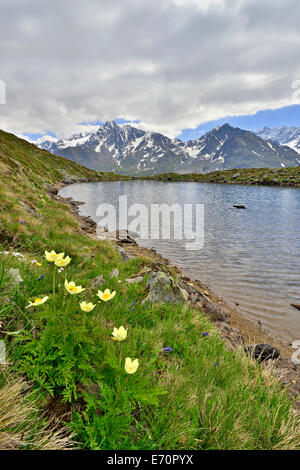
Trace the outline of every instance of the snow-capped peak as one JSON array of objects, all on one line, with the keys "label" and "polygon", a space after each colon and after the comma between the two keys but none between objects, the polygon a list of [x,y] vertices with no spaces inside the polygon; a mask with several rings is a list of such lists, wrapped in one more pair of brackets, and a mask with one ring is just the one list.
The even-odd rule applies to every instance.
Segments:
[{"label": "snow-capped peak", "polygon": [[300,154],[300,128],[294,127],[279,126],[275,128],[264,127],[255,132],[257,133],[255,134],[266,140],[271,140],[280,144],[285,145],[293,149]]},{"label": "snow-capped peak", "polygon": [[171,139],[164,135],[150,130],[145,131],[128,124],[119,125],[112,121],[108,121],[92,132],[82,132],[67,139],[57,141],[45,140],[37,145],[55,154],[61,155],[100,171],[113,171],[121,173],[137,174],[144,171],[150,174],[162,173],[171,171],[178,172],[203,172],[234,168],[267,167],[295,166],[299,165],[296,152],[288,147],[282,146],[271,140],[266,141],[251,132],[232,127],[227,123],[210,131],[198,139],[185,142],[178,139]]}]

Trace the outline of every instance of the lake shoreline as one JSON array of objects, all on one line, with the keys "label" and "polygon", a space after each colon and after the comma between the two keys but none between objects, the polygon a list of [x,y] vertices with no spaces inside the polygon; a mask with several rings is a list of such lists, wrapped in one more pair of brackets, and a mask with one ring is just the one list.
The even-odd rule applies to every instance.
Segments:
[{"label": "lake shoreline", "polygon": [[[3,435],[10,449],[89,449],[174,449],[224,449],[241,450],[300,449],[300,416],[294,405],[300,404],[291,393],[295,384],[287,374],[285,383],[279,382],[271,361],[261,364],[250,358],[240,349],[231,349],[217,332],[218,322],[212,323],[201,307],[197,309],[183,302],[188,300],[178,288],[177,276],[161,262],[150,261],[150,257],[131,258],[129,250],[140,250],[133,242],[127,246],[99,239],[95,234],[95,221],[75,215],[81,203],[60,200],[57,193],[66,181],[73,182],[99,181],[101,175],[60,157],[48,153],[12,135],[1,131],[2,201],[0,240],[3,253],[0,257],[2,275],[2,327],[1,339],[6,347],[8,361],[2,367],[0,391],[4,397],[2,411],[12,418],[3,427]],[[129,331],[120,357],[123,363],[126,356],[140,361],[137,374],[130,378],[121,392],[119,387],[128,372],[121,367],[119,349],[112,339],[113,328],[122,326]],[[59,273],[44,257],[45,250],[64,253],[72,259],[65,272]],[[68,297],[64,284],[66,278],[83,286],[83,297]],[[117,292],[110,304],[97,303],[97,291],[102,286]],[[86,201],[81,184],[75,192],[68,186],[59,194]],[[83,315],[79,306],[81,299],[86,302],[94,301],[96,310],[90,315]],[[43,301],[43,307],[25,309],[37,295]],[[94,184],[90,184],[92,200],[105,201],[102,196],[95,200]],[[90,215],[95,213],[82,206],[79,213]],[[154,273],[155,265],[165,272]],[[164,279],[166,284],[150,282]],[[114,405],[120,397],[120,407]],[[143,302],[148,294],[150,302]],[[168,292],[178,297],[167,297]]]},{"label": "lake shoreline", "polygon": [[300,166],[298,167],[284,167],[280,169],[259,168],[241,169],[225,170],[208,173],[190,173],[184,174],[168,173],[152,176],[138,177],[135,179],[174,182],[188,182],[207,183],[230,184],[235,184],[261,186],[288,187],[300,188]]},{"label": "lake shoreline", "polygon": [[[130,237],[126,240],[120,239],[109,240],[117,247],[121,247],[129,256],[136,257],[140,257],[144,256],[152,261],[154,265],[162,266],[171,271],[175,272],[180,282],[187,284],[203,295],[207,299],[209,304],[215,306],[231,318],[229,321],[215,321],[209,312],[212,308],[207,308],[202,306],[202,310],[209,316],[216,326],[221,336],[230,346],[231,338],[239,334],[242,338],[245,345],[263,343],[267,343],[278,348],[281,354],[279,359],[274,364],[279,374],[280,380],[285,384],[290,384],[293,380],[297,380],[290,391],[293,396],[297,396],[300,392],[300,371],[291,363],[290,359],[293,352],[289,344],[284,343],[269,332],[260,324],[246,318],[238,311],[229,305],[220,297],[198,279],[193,279],[185,274],[181,268],[175,265],[168,259],[158,253],[153,249],[144,247],[140,245]],[[96,234],[96,223],[90,216],[83,216],[79,214],[79,207],[86,203],[75,200],[71,197],[65,198],[58,194],[63,187],[73,183],[61,183],[56,191],[50,193],[51,197],[67,205],[79,224],[82,230],[85,234],[94,238],[98,238]]]}]

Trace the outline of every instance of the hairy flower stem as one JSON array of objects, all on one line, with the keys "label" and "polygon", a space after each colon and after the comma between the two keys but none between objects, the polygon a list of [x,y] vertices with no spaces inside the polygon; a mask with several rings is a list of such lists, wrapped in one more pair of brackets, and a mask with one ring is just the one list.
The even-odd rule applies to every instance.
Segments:
[{"label": "hairy flower stem", "polygon": [[122,356],[122,342],[120,342],[120,350],[119,365],[119,366],[121,370]]},{"label": "hairy flower stem", "polygon": [[102,312],[103,316],[104,316],[106,308],[107,303],[105,301]]},{"label": "hairy flower stem", "polygon": [[53,294],[55,298],[55,264],[53,264]]},{"label": "hairy flower stem", "polygon": [[116,396],[113,406],[115,406],[120,395],[122,390],[123,390],[123,389],[129,378],[129,376],[128,374],[125,380],[119,390]]},{"label": "hairy flower stem", "polygon": [[72,296],[70,295],[68,300],[66,310],[66,314],[69,314],[70,306],[72,298]]}]

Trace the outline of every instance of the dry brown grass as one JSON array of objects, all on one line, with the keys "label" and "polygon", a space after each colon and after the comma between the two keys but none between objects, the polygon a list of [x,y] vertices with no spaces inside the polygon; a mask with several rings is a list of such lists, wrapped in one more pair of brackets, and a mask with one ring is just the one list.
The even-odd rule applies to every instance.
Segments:
[{"label": "dry brown grass", "polygon": [[65,427],[60,424],[55,423],[51,420],[47,422],[43,416],[39,416],[34,406],[34,402],[32,399],[29,386],[24,380],[20,379],[10,379],[0,390],[0,450],[16,450],[23,449],[46,450],[64,450],[72,448],[72,440]]}]

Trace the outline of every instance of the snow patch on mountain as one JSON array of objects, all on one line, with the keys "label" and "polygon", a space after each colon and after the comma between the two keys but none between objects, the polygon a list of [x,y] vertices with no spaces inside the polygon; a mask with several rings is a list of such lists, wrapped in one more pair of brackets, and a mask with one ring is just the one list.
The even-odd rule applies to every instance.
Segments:
[{"label": "snow patch on mountain", "polygon": [[264,127],[256,131],[256,135],[266,140],[270,140],[282,145],[286,145],[294,150],[298,153],[300,153],[300,127],[291,127],[281,126],[274,128]]},{"label": "snow patch on mountain", "polygon": [[295,166],[299,164],[296,158],[297,154],[291,147],[283,146],[268,138],[268,142],[254,133],[237,128],[233,128],[228,124],[215,128],[200,138],[186,142],[176,139],[172,139],[159,133],[136,128],[128,124],[118,125],[113,121],[109,121],[95,131],[89,132],[81,132],[65,140],[45,139],[37,144],[55,154],[60,155],[100,171],[117,171],[121,173],[136,174],[143,172],[154,174],[169,172],[206,172],[233,168],[270,167],[280,168],[282,164],[289,166]]}]

